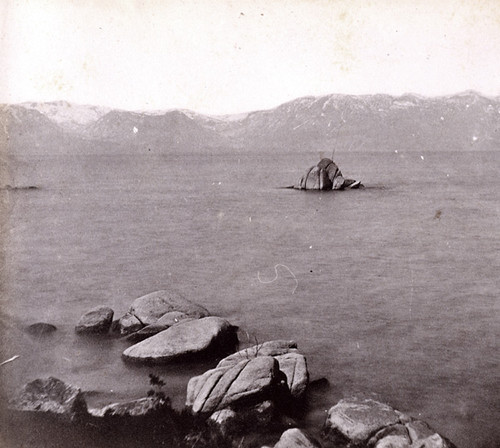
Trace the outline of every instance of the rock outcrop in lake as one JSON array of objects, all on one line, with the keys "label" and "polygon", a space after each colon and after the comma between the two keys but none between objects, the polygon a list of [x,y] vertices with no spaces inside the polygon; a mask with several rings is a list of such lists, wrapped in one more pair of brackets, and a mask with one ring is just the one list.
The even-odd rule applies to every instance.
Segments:
[{"label": "rock outcrop in lake", "polygon": [[123,352],[123,360],[134,362],[152,364],[160,364],[175,360],[188,358],[194,355],[199,356],[214,354],[227,354],[234,350],[238,343],[237,328],[224,319],[212,316],[199,319],[181,321],[181,322],[161,332],[130,347]]},{"label": "rock outcrop in lake", "polygon": [[338,190],[358,188],[362,186],[360,182],[352,179],[345,179],[342,174],[339,168],[331,159],[324,158],[316,165],[310,167],[294,186],[295,189],[306,190]]}]

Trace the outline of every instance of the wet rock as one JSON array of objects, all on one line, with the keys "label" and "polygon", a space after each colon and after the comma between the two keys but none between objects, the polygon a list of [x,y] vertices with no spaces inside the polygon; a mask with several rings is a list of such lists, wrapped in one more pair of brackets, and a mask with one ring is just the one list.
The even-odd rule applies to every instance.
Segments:
[{"label": "wet rock", "polygon": [[53,377],[43,379],[37,379],[25,385],[14,398],[9,401],[9,408],[14,411],[46,413],[54,415],[66,420],[73,421],[87,414],[87,407],[85,399],[80,389]]},{"label": "wet rock", "polygon": [[230,355],[220,361],[217,367],[225,367],[237,364],[242,360],[254,358],[258,356],[276,356],[283,355],[288,353],[297,352],[297,344],[295,341],[279,340],[272,341],[268,341],[245,349]]},{"label": "wet rock", "polygon": [[286,382],[283,374],[279,369],[279,364],[273,357],[263,356],[248,360],[244,360],[235,365],[227,367],[220,367],[210,370],[199,376],[193,378],[188,382],[186,404],[194,414],[203,413],[210,413],[240,404],[250,405],[272,399],[279,395]]},{"label": "wet rock", "polygon": [[85,313],[80,319],[75,328],[76,332],[80,334],[103,334],[108,332],[111,326],[114,313],[111,308],[103,306],[98,306]]},{"label": "wet rock", "polygon": [[158,397],[146,397],[140,399],[129,401],[122,403],[115,403],[99,408],[89,409],[89,414],[94,417],[140,417],[147,416],[160,410],[170,407],[169,401],[157,398]]},{"label": "wet rock", "polygon": [[175,291],[160,290],[141,297],[134,300],[128,312],[136,317],[144,326],[156,323],[158,319],[167,313],[174,311],[181,312],[191,317],[200,318],[209,316],[209,312],[205,308],[186,299],[179,293]]},{"label": "wet rock", "polygon": [[36,323],[32,324],[25,328],[26,333],[36,337],[45,336],[51,334],[57,330],[56,326],[53,325],[48,323],[38,322],[40,323]]},{"label": "wet rock", "polygon": [[193,318],[184,313],[175,311],[167,313],[158,319],[159,320],[155,323],[144,327],[134,333],[130,334],[126,339],[131,342],[139,342],[152,336],[171,327],[187,320],[187,319],[191,320],[195,318]]},{"label": "wet rock", "polygon": [[206,317],[201,319],[182,322],[130,347],[123,352],[123,358],[127,361],[158,364],[168,362],[175,359],[184,358],[198,354],[217,354],[230,352],[237,344],[236,328],[227,321],[218,317]]},{"label": "wet rock", "polygon": [[412,444],[412,447],[423,448],[452,448],[454,445],[431,428],[426,422],[419,420],[415,420],[405,424],[408,431]]},{"label": "wet rock", "polygon": [[343,399],[329,410],[325,424],[324,431],[327,438],[335,439],[338,434],[344,437],[353,443],[358,444],[367,442],[370,436],[377,431],[400,422],[398,413],[391,407],[382,403],[369,399]]},{"label": "wet rock", "polygon": [[142,322],[135,316],[129,313],[128,312],[117,321],[116,330],[122,335],[127,335],[138,331],[143,328]]},{"label": "wet rock", "polygon": [[285,431],[281,436],[278,442],[274,446],[274,448],[320,448],[321,446],[318,442],[301,430],[297,428],[292,428]]},{"label": "wet rock", "polygon": [[303,398],[307,388],[309,380],[309,373],[307,367],[306,358],[302,355],[298,353],[289,353],[275,357],[278,361],[280,370],[286,375],[288,387],[293,398],[298,399]]}]

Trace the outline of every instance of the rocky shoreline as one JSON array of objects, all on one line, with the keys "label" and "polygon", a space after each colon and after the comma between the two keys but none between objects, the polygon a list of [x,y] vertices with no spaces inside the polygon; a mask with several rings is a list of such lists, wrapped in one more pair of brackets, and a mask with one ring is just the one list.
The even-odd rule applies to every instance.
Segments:
[{"label": "rocky shoreline", "polygon": [[136,299],[125,315],[113,321],[114,310],[104,306],[94,308],[83,315],[74,328],[78,334],[102,335],[111,332],[133,344],[121,353],[124,362],[152,365],[182,362],[186,360],[207,359],[218,361],[214,368],[190,379],[187,385],[185,407],[180,411],[174,410],[162,390],[163,379],[150,374],[151,389],[146,397],[122,403],[112,403],[100,408],[89,408],[85,398],[85,392],[54,377],[37,379],[25,385],[9,402],[8,409],[14,415],[42,416],[79,432],[83,430],[93,432],[122,433],[124,427],[133,432],[118,445],[128,446],[127,440],[143,440],[149,446],[245,447],[402,448],[454,448],[453,444],[423,421],[411,417],[383,403],[368,398],[352,397],[343,399],[329,407],[323,426],[312,434],[301,425],[306,411],[303,405],[312,386],[306,356],[299,352],[297,342],[281,340],[267,341],[238,351],[237,328],[221,317],[213,316],[203,307],[186,299],[176,292],[161,290]]}]

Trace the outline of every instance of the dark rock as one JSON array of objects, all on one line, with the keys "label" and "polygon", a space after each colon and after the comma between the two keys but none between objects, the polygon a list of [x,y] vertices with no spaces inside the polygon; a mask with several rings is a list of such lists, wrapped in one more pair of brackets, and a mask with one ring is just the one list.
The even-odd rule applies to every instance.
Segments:
[{"label": "dark rock", "polygon": [[128,361],[147,363],[164,363],[176,359],[189,357],[194,355],[227,353],[235,348],[237,341],[236,328],[224,319],[217,317],[206,317],[201,319],[184,321],[130,347],[123,352],[123,358]]},{"label": "dark rock", "polygon": [[41,323],[36,323],[32,324],[25,328],[25,331],[29,334],[37,337],[49,335],[57,330],[56,326],[53,325],[48,323],[44,323],[40,322]]},{"label": "dark rock", "polygon": [[116,330],[122,335],[127,335],[138,331],[143,328],[144,325],[142,323],[137,317],[129,313],[128,312],[117,321]]},{"label": "dark rock", "polygon": [[80,319],[75,329],[78,334],[103,334],[108,332],[111,326],[114,313],[111,308],[103,306],[98,306],[85,313]]},{"label": "dark rock", "polygon": [[358,188],[361,186],[360,182],[350,179],[345,179],[337,165],[332,160],[324,157],[318,164],[309,168],[294,186],[295,189],[308,190],[341,190],[347,188]]},{"label": "dark rock", "polygon": [[302,355],[298,353],[288,353],[283,355],[275,356],[278,361],[280,370],[287,376],[287,383],[291,394],[294,399],[301,399],[303,398],[307,388],[309,380],[309,371],[308,373],[306,358]]},{"label": "dark rock", "polygon": [[188,382],[186,404],[194,414],[210,414],[218,410],[244,404],[248,406],[268,400],[272,400],[279,396],[286,382],[283,374],[279,369],[279,364],[273,357],[263,356],[248,360],[244,360],[235,365],[227,367],[220,367],[210,370],[199,376],[193,378]]},{"label": "dark rock", "polygon": [[368,444],[368,448],[380,448],[381,446],[385,446],[389,448],[393,445],[395,448],[404,447],[408,447],[411,445],[411,441],[410,436],[408,430],[404,425],[400,424],[395,424],[384,428],[377,432],[374,436],[369,439]]},{"label": "dark rock", "polygon": [[16,396],[9,401],[9,408],[14,411],[33,412],[52,414],[67,420],[73,421],[87,414],[87,405],[84,397],[80,389],[67,384],[60,380],[53,377],[45,379],[37,379],[25,385]]}]

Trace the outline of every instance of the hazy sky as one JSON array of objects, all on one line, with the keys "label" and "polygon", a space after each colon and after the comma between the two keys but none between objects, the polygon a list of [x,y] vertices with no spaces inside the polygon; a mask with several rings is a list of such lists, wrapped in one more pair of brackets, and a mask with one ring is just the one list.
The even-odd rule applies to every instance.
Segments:
[{"label": "hazy sky", "polygon": [[205,113],[231,113],[272,107],[300,96],[334,93],[382,93],[399,94],[411,92],[427,95],[447,94],[472,89],[491,95],[500,95],[500,0],[240,0],[150,0],[1,0],[0,5],[1,31],[0,102],[43,101],[62,99],[84,104],[98,104],[128,109],[186,108]]}]

